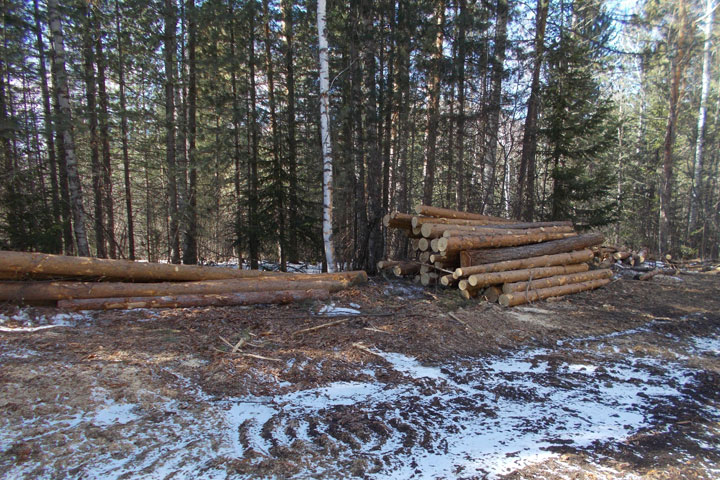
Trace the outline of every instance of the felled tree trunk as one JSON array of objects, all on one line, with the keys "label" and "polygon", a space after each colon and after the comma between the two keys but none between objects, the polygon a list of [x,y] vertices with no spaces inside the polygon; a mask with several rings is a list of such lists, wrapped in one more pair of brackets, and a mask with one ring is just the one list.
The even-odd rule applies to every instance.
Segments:
[{"label": "felled tree trunk", "polygon": [[466,212],[443,208],[419,204],[415,206],[416,213],[423,216],[454,219],[481,220],[497,223],[510,223],[514,221],[498,217]]},{"label": "felled tree trunk", "polygon": [[195,282],[153,283],[93,282],[0,282],[0,300],[9,301],[43,301],[90,298],[145,297],[218,294],[248,292],[321,289],[326,289],[332,292],[341,290],[351,285],[351,280],[316,279],[308,280],[288,280],[278,277],[258,277],[249,279],[230,279]]},{"label": "felled tree trunk", "polygon": [[593,259],[593,251],[586,249],[572,252],[518,259],[460,268],[456,269],[453,275],[456,278],[460,278],[475,274],[513,270],[561,265],[566,265],[585,262],[589,261]]},{"label": "felled tree trunk", "polygon": [[534,245],[529,245],[494,249],[474,250],[470,250],[462,251],[460,255],[461,263],[461,268],[489,263],[526,258],[531,257],[563,253],[584,249],[592,246],[601,244],[605,240],[601,233],[591,233],[574,237],[550,241]]},{"label": "felled tree trunk", "polygon": [[499,297],[499,303],[505,306],[514,306],[548,298],[560,296],[584,291],[601,287],[610,283],[611,279],[599,279],[585,282],[534,290],[527,292],[504,294]]},{"label": "felled tree trunk", "polygon": [[531,279],[535,279],[587,271],[590,267],[584,263],[583,264],[546,267],[532,269],[516,270],[504,272],[498,272],[472,275],[468,277],[468,282],[470,286],[478,288],[483,287],[511,282],[526,281]]},{"label": "felled tree trunk", "polygon": [[596,270],[572,274],[560,275],[529,281],[516,282],[512,283],[507,283],[503,285],[502,292],[507,293],[521,292],[571,284],[612,277],[612,271],[608,269]]},{"label": "felled tree trunk", "polygon": [[264,304],[278,304],[304,300],[324,300],[329,298],[330,292],[326,289],[313,289],[309,290],[290,290],[198,295],[183,295],[151,297],[102,298],[63,300],[58,301],[58,308],[70,310],[99,310],[145,308],[178,308],[208,306],[222,306]]},{"label": "felled tree trunk", "polygon": [[443,237],[438,240],[438,251],[442,253],[447,252],[458,252],[466,250],[485,248],[518,246],[532,244],[573,237],[578,236],[574,233],[543,233],[518,234],[506,235],[468,235],[456,237]]}]

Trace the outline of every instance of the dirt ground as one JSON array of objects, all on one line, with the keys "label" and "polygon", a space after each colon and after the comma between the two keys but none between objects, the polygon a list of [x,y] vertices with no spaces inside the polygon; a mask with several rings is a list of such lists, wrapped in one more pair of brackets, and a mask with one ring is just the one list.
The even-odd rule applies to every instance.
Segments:
[{"label": "dirt ground", "polygon": [[[195,478],[368,478],[647,479],[720,478],[720,275],[683,275],[678,277],[658,276],[646,283],[624,277],[597,291],[512,309],[459,298],[456,291],[424,290],[408,282],[377,277],[367,285],[335,294],[331,302],[272,306],[64,313],[52,308],[1,306],[0,313],[0,478]],[[337,323],[315,330],[301,331],[331,322]]]}]

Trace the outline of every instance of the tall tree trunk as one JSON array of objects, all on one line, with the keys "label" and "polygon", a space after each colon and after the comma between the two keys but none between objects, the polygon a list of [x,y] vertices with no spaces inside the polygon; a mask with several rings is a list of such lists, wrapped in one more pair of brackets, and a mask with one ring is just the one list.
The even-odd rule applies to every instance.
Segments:
[{"label": "tall tree trunk", "polygon": [[543,62],[545,29],[546,29],[549,0],[537,0],[536,23],[534,48],[533,71],[530,95],[528,100],[527,113],[524,126],[521,160],[518,178],[519,190],[514,213],[515,218],[521,218],[527,221],[532,221],[534,215],[535,201],[535,174],[537,142],[537,123],[540,95],[540,74]]},{"label": "tall tree trunk", "polygon": [[287,271],[286,249],[285,208],[285,195],[283,181],[283,169],[280,158],[280,134],[277,121],[275,95],[273,62],[272,55],[272,41],[270,27],[270,12],[268,0],[263,0],[263,5],[266,66],[271,133],[272,139],[272,160],[273,206],[277,216],[277,233],[279,242],[280,260],[280,270]]},{"label": "tall tree trunk", "polygon": [[56,76],[57,83],[56,94],[59,111],[57,127],[58,133],[62,138],[66,167],[70,205],[73,219],[73,228],[78,255],[83,256],[90,256],[85,225],[85,213],[83,208],[82,189],[78,171],[74,140],[72,133],[72,117],[67,76],[65,65],[65,53],[62,27],[58,9],[57,0],[47,0],[50,30],[53,38],[53,43],[57,67]]},{"label": "tall tree trunk", "polygon": [[135,261],[135,240],[131,185],[129,152],[128,139],[128,125],[126,99],[125,91],[126,87],[125,82],[125,62],[122,37],[121,34],[121,18],[119,6],[120,0],[116,0],[115,5],[116,27],[116,36],[118,55],[117,61],[119,90],[121,133],[121,144],[123,160],[124,186],[126,214],[127,220],[128,250],[128,258]]},{"label": "tall tree trunk", "polygon": [[317,17],[319,56],[319,61],[321,136],[323,163],[323,236],[325,256],[329,273],[335,271],[335,253],[333,241],[333,209],[332,205],[333,189],[332,177],[333,173],[330,126],[329,77],[329,69],[328,48],[326,26],[326,0],[317,0]]},{"label": "tall tree trunk", "polygon": [[175,112],[176,64],[175,60],[176,42],[176,32],[177,20],[175,0],[164,0],[164,34],[163,43],[165,78],[165,134],[168,199],[169,229],[169,240],[170,259],[173,264],[180,264],[179,224],[176,152],[175,123]]},{"label": "tall tree trunk", "polygon": [[185,218],[187,222],[183,244],[183,264],[197,264],[198,260],[197,243],[197,181],[196,120],[197,87],[196,74],[196,36],[197,24],[195,0],[187,0],[186,13],[188,21],[188,93],[187,97],[188,111],[187,127],[188,153],[188,186]]},{"label": "tall tree trunk", "polygon": [[298,239],[300,221],[298,213],[298,189],[297,166],[296,118],[295,107],[295,83],[293,23],[293,2],[289,0],[283,0],[282,5],[283,10],[284,34],[286,42],[285,59],[287,98],[287,164],[289,179],[288,211],[289,215],[288,221],[287,252],[287,257],[290,262],[295,263],[299,262]]},{"label": "tall tree trunk", "polygon": [[397,64],[397,71],[396,78],[399,101],[398,124],[401,133],[398,138],[398,152],[401,180],[399,186],[399,210],[405,212],[410,210],[410,200],[408,162],[409,151],[408,146],[409,139],[407,134],[409,130],[410,98],[410,59],[412,46],[410,34],[409,15],[409,0],[399,0],[398,5],[398,36],[395,60]]},{"label": "tall tree trunk", "polygon": [[436,38],[428,84],[429,102],[428,107],[426,149],[424,171],[423,204],[432,205],[436,163],[437,135],[439,122],[441,61],[443,56],[443,46],[445,15],[445,0],[437,0],[435,18]]},{"label": "tall tree trunk", "polygon": [[497,0],[494,48],[492,62],[491,92],[488,116],[488,132],[485,162],[491,169],[490,177],[491,181],[486,190],[483,205],[487,206],[492,199],[496,175],[497,155],[499,140],[499,132],[502,95],[502,81],[504,73],[504,62],[506,53],[507,35],[507,26],[509,15],[508,0]]},{"label": "tall tree trunk", "polygon": [[[55,151],[52,114],[50,99],[50,93],[47,80],[47,73],[45,59],[45,47],[42,32],[38,0],[33,0],[36,41],[38,56],[38,66],[42,96],[44,119],[44,134],[47,147],[48,162],[50,169],[50,174],[52,205],[52,213],[53,219],[56,225],[62,225],[61,212],[61,207],[59,190],[57,161]],[[62,250],[62,231],[58,229],[54,239],[56,247],[52,253],[60,253]]]},{"label": "tall tree trunk", "polygon": [[467,50],[466,39],[467,24],[469,20],[467,12],[467,0],[459,0],[458,36],[457,41],[458,45],[455,69],[456,71],[456,77],[458,101],[458,108],[456,124],[456,143],[454,169],[457,180],[455,190],[455,205],[460,210],[464,210],[466,205],[465,192],[465,113],[465,103],[466,99],[465,90],[465,67]]},{"label": "tall tree trunk", "polygon": [[660,193],[659,252],[665,252],[674,251],[675,247],[674,216],[672,209],[672,191],[674,182],[673,163],[673,151],[676,133],[680,92],[680,84],[683,77],[688,55],[687,34],[687,7],[686,0],[678,0],[677,6],[680,24],[678,28],[676,41],[674,45],[676,50],[671,61],[669,107],[663,149],[663,165],[662,188]]},{"label": "tall tree trunk", "polygon": [[258,187],[258,162],[259,148],[255,72],[255,10],[254,1],[248,4],[250,9],[249,22],[250,37],[248,46],[249,50],[250,98],[250,144],[251,151],[249,169],[248,215],[249,219],[248,237],[251,268],[256,270],[259,266],[258,258],[259,252],[259,235],[260,229],[258,211],[259,206]]},{"label": "tall tree trunk", "polygon": [[109,103],[106,85],[106,61],[103,49],[101,20],[98,14],[91,14],[94,18],[95,34],[95,46],[97,73],[99,117],[99,129],[102,157],[102,177],[104,213],[106,218],[106,235],[108,243],[108,254],[110,258],[117,258],[117,244],[115,238],[114,206],[112,190],[112,173],[109,130]]},{"label": "tall tree trunk", "polygon": [[107,253],[105,235],[103,200],[103,183],[102,166],[100,162],[99,151],[98,122],[96,96],[95,60],[93,34],[94,32],[92,14],[89,7],[85,6],[83,10],[85,25],[83,43],[84,71],[84,78],[86,91],[87,115],[90,138],[90,150],[93,194],[95,239],[97,256],[101,258],[107,258]]},{"label": "tall tree trunk", "polygon": [[364,0],[362,10],[363,32],[366,40],[363,47],[364,56],[363,61],[365,99],[364,108],[367,160],[368,212],[368,225],[367,264],[364,269],[371,273],[374,273],[378,262],[383,254],[381,223],[382,217],[382,160],[380,156],[378,139],[379,123],[377,104],[376,67],[375,60],[376,46],[373,28],[374,12],[373,2]]},{"label": "tall tree trunk", "polygon": [[242,268],[242,250],[241,246],[242,232],[242,222],[243,212],[241,198],[242,194],[241,181],[240,115],[240,106],[237,75],[236,39],[235,34],[236,27],[234,10],[233,6],[234,0],[228,1],[230,24],[229,28],[230,32],[230,49],[231,61],[230,68],[232,103],[233,146],[234,179],[235,195],[235,234],[240,268]]},{"label": "tall tree trunk", "polygon": [[704,36],[702,86],[699,111],[698,115],[696,148],[693,169],[693,182],[690,200],[688,230],[688,238],[693,247],[698,248],[703,235],[696,231],[698,227],[698,214],[701,208],[701,201],[703,190],[703,160],[706,130],[707,105],[710,87],[711,65],[711,38],[715,7],[714,0],[706,0],[706,8],[703,28]]}]

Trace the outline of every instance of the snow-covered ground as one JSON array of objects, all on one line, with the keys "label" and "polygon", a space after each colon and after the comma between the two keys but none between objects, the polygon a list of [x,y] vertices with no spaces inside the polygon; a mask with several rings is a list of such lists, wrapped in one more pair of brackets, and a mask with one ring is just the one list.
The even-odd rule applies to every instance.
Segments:
[{"label": "snow-covered ground", "polygon": [[[342,381],[271,397],[216,398],[176,372],[166,372],[176,379],[175,392],[146,390],[137,399],[114,398],[108,390],[96,384],[87,393],[92,401],[81,405],[67,401],[61,389],[52,404],[40,401],[30,407],[33,413],[19,423],[8,416],[0,417],[0,473],[5,478],[49,478],[69,472],[71,477],[92,479],[135,478],[213,479],[226,478],[264,478],[231,466],[240,460],[247,467],[293,460],[292,478],[346,478],[356,475],[347,469],[362,460],[362,475],[375,479],[450,478],[461,476],[496,477],[541,462],[563,462],[557,448],[586,448],[603,443],[622,442],[646,427],[662,429],[675,420],[670,413],[659,419],[657,411],[669,412],[676,403],[694,404],[698,414],[717,423],[720,411],[712,402],[697,406],[689,397],[699,371],[687,361],[688,357],[712,359],[720,354],[720,331],[711,336],[682,339],[669,334],[664,349],[643,349],[639,355],[627,338],[652,330],[652,325],[639,329],[560,343],[555,349],[526,349],[510,355],[487,358],[462,358],[443,365],[424,365],[402,353],[374,350],[376,357],[364,371],[375,378],[368,381]],[[19,442],[42,445],[66,445],[65,453],[42,462],[7,462],[11,447]],[[89,320],[81,313],[76,317],[23,321],[38,326],[81,323]],[[35,357],[39,352],[0,350],[0,362]],[[720,440],[712,435],[696,441],[699,448],[720,451]],[[598,463],[597,471],[606,478],[620,478],[620,473]],[[36,375],[62,376],[62,364]],[[352,314],[330,304],[322,314]],[[402,380],[386,383],[387,374],[400,375]],[[709,466],[707,474],[720,476],[718,466]]]}]

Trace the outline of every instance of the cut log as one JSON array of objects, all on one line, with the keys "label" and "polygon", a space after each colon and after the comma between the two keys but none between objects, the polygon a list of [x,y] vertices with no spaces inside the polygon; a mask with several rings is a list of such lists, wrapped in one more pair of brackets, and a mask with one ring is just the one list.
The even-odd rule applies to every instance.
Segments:
[{"label": "cut log", "polygon": [[421,263],[428,263],[430,259],[431,253],[429,250],[427,251],[421,252],[418,258]]},{"label": "cut log", "polygon": [[394,267],[393,271],[396,276],[400,276],[415,275],[419,273],[420,269],[420,264],[416,262],[403,262],[403,263]]},{"label": "cut log", "polygon": [[444,275],[440,277],[440,284],[446,287],[452,286],[456,284],[458,280],[456,279],[451,275]]},{"label": "cut log", "polygon": [[474,226],[491,225],[495,227],[499,225],[505,226],[506,222],[499,222],[487,220],[457,219],[435,217],[415,216],[412,219],[413,228],[417,228],[419,229],[425,224],[435,224],[458,225],[467,225]]},{"label": "cut log", "polygon": [[601,287],[610,283],[611,279],[600,279],[586,282],[571,284],[526,292],[504,294],[499,297],[500,304],[510,307],[548,298],[561,296],[593,289]]},{"label": "cut log", "polygon": [[421,230],[421,226],[413,226],[411,230],[411,234],[409,236],[417,238],[422,238]]},{"label": "cut log", "polygon": [[459,253],[447,255],[445,255],[438,253],[431,253],[429,260],[433,263],[438,262],[442,262],[447,265],[454,264],[459,264]]},{"label": "cut log", "polygon": [[587,264],[583,263],[582,264],[566,265],[528,269],[470,275],[467,280],[470,285],[477,288],[511,282],[526,281],[532,279],[543,278],[558,275],[568,274],[586,271],[590,268]]},{"label": "cut log", "polygon": [[477,274],[542,267],[573,264],[590,261],[593,257],[592,250],[586,249],[572,252],[518,259],[461,268],[456,269],[453,275],[456,278],[466,277],[473,274]]},{"label": "cut log", "polygon": [[418,249],[421,251],[427,251],[430,246],[430,241],[426,238],[420,238],[418,244]]},{"label": "cut log", "polygon": [[487,301],[491,303],[497,303],[500,295],[502,294],[502,290],[496,286],[489,286],[482,292],[481,296]]},{"label": "cut log", "polygon": [[577,233],[549,233],[544,232],[540,233],[503,235],[470,235],[446,238],[446,237],[439,238],[437,243],[438,251],[442,253],[447,252],[459,252],[465,250],[471,250],[485,248],[518,246],[576,237]]},{"label": "cut log", "polygon": [[619,251],[612,254],[612,258],[616,260],[624,260],[630,257],[632,254],[631,252],[623,251]]},{"label": "cut log", "polygon": [[430,245],[431,251],[436,252],[438,252],[438,245],[439,239],[437,238],[435,238],[430,241]]},{"label": "cut log", "polygon": [[406,262],[395,260],[382,260],[377,263],[377,267],[379,271],[381,271],[387,269],[391,269],[400,264],[404,263]]},{"label": "cut log", "polygon": [[434,285],[437,281],[438,277],[438,274],[434,272],[428,272],[426,273],[422,273],[421,276],[421,281],[420,283],[424,286]]},{"label": "cut log", "polygon": [[254,270],[245,270],[232,268],[152,263],[70,256],[8,251],[0,251],[0,271],[30,274],[38,274],[68,277],[99,277],[137,281],[191,281],[257,277],[262,276],[285,276],[289,275],[279,272],[269,272]]},{"label": "cut log", "polygon": [[[476,227],[466,227],[458,229],[454,226],[446,225],[444,231],[437,238],[442,237],[451,238],[449,237],[468,236],[491,235],[527,235],[545,233],[563,233],[576,235],[572,227],[567,226],[551,227],[544,227],[521,229],[484,228]],[[429,236],[422,233],[425,237],[432,238],[436,231],[435,229],[431,229]],[[428,225],[421,226],[421,231]]]},{"label": "cut log", "polygon": [[606,269],[596,270],[571,274],[553,276],[536,280],[510,283],[503,284],[502,293],[508,293],[521,292],[559,286],[573,283],[577,283],[606,278],[612,278],[612,270]]},{"label": "cut log", "polygon": [[419,242],[419,238],[410,238],[410,248],[411,252],[417,251],[418,249]]},{"label": "cut log", "polygon": [[100,310],[146,308],[179,308],[209,306],[223,306],[261,304],[279,304],[305,300],[324,300],[329,298],[330,291],[322,289],[314,289],[310,290],[290,290],[198,295],[184,295],[153,297],[98,298],[88,299],[58,300],[58,308],[70,310]]},{"label": "cut log", "polygon": [[460,290],[460,294],[463,299],[469,300],[478,296],[478,290],[473,289],[469,290],[467,289],[465,290]]},{"label": "cut log", "polygon": [[413,224],[411,223],[413,215],[408,214],[395,211],[388,214],[383,217],[383,226],[391,228],[398,228],[407,230],[411,230]]},{"label": "cut log", "polygon": [[431,217],[438,217],[452,219],[483,220],[495,223],[508,223],[514,221],[498,217],[460,211],[449,209],[419,204],[415,206],[416,214]]},{"label": "cut log", "polygon": [[550,241],[533,245],[492,249],[474,250],[463,251],[460,253],[461,267],[463,268],[471,266],[510,260],[570,252],[576,250],[584,249],[603,242],[603,235],[595,232],[574,237]]},{"label": "cut log", "polygon": [[[320,275],[307,275],[301,280],[289,280],[282,277],[262,277],[243,279],[231,279],[188,282],[140,283],[108,282],[0,282],[0,300],[13,301],[41,301],[86,298],[147,297],[164,296],[216,294],[263,291],[326,289],[332,292],[341,290],[359,281],[368,281],[365,272],[351,272],[342,274],[346,277],[341,279],[324,278]],[[340,274],[333,274],[338,278]]]}]

